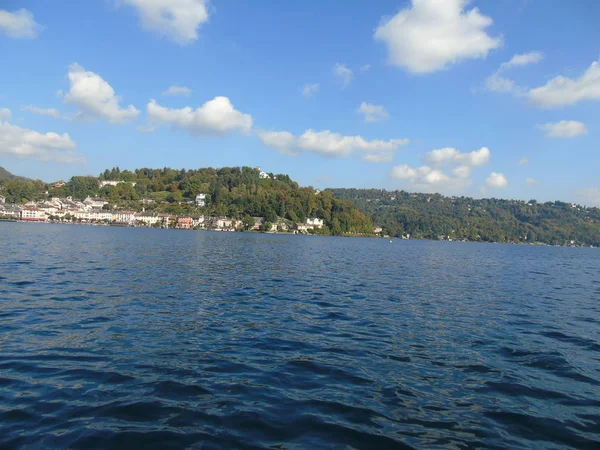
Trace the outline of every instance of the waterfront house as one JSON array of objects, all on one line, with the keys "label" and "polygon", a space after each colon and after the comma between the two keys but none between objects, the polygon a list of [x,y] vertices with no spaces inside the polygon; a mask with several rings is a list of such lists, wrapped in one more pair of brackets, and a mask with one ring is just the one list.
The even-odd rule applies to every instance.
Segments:
[{"label": "waterfront house", "polygon": [[192,226],[193,228],[197,227],[204,228],[204,225],[205,219],[204,215],[193,215],[191,216],[192,222]]},{"label": "waterfront house", "polygon": [[289,226],[284,220],[280,219],[279,219],[275,225],[276,225],[276,229],[280,231],[287,231],[289,230]]},{"label": "waterfront house", "polygon": [[260,229],[264,222],[264,218],[262,217],[253,217],[255,223],[254,224],[250,229],[255,231]]},{"label": "waterfront house", "polygon": [[301,223],[297,223],[295,227],[295,231],[298,233],[307,233],[309,229],[314,229],[314,226]]},{"label": "waterfront house", "polygon": [[16,207],[4,206],[0,206],[0,216],[3,216],[15,218],[20,218],[20,209]]},{"label": "waterfront house", "polygon": [[37,208],[33,208],[27,207],[29,208],[23,208],[20,212],[20,220],[26,221],[41,222],[46,222],[46,216],[45,211]]},{"label": "waterfront house", "polygon": [[162,219],[159,214],[146,212],[142,212],[144,213],[139,213],[135,215],[135,220],[143,223],[147,226],[153,226],[157,224],[162,222]]},{"label": "waterfront house", "polygon": [[324,223],[323,219],[315,218],[308,218],[306,221],[306,225],[311,226],[309,227],[320,229],[324,224]]},{"label": "waterfront house", "polygon": [[1,195],[0,196],[0,204],[4,204],[5,202],[5,197]]},{"label": "waterfront house", "polygon": [[129,224],[134,222],[135,220],[135,213],[131,211],[117,211],[113,216],[115,222],[120,223]]},{"label": "waterfront house", "polygon": [[373,228],[373,232],[376,234],[382,233],[383,230],[382,227],[376,226]]},{"label": "waterfront house", "polygon": [[181,216],[176,218],[176,224],[175,228],[180,229],[190,229],[193,227],[192,222],[192,217],[188,216]]},{"label": "waterfront house", "polygon": [[171,227],[175,222],[176,218],[175,216],[168,214],[159,214],[159,216],[161,220],[161,226],[167,228]]},{"label": "waterfront house", "polygon": [[233,219],[225,217],[217,217],[215,218],[214,218],[212,223],[213,227],[217,230],[226,231],[233,231],[235,230],[237,221]]}]

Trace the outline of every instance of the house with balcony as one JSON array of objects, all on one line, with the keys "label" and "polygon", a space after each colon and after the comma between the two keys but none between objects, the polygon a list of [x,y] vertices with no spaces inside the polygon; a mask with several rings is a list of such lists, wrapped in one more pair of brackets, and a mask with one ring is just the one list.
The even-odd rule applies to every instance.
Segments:
[{"label": "house with balcony", "polygon": [[115,222],[119,223],[128,224],[133,223],[135,220],[135,213],[131,211],[118,211],[113,214],[113,218]]}]

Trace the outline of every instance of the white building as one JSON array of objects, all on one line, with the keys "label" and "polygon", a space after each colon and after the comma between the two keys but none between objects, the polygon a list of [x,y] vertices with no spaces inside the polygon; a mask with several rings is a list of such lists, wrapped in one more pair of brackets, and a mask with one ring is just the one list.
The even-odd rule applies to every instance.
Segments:
[{"label": "white building", "polygon": [[195,229],[195,227],[199,227],[204,228],[204,225],[205,219],[204,215],[193,215],[191,216],[192,220],[192,225]]},{"label": "white building", "polygon": [[16,218],[20,218],[20,209],[15,207],[8,207],[0,206],[0,216],[8,216]]},{"label": "white building", "polygon": [[324,223],[323,219],[315,218],[308,218],[306,221],[306,225],[311,226],[314,228],[316,228],[320,229],[324,224]]},{"label": "white building", "polygon": [[113,218],[115,222],[122,223],[131,223],[135,221],[136,217],[134,212],[128,211],[118,211],[113,214]]},{"label": "white building", "polygon": [[195,198],[195,202],[196,206],[200,207],[204,207],[206,204],[206,194],[202,193],[198,193]]},{"label": "white building", "polygon": [[118,180],[100,180],[99,183],[101,188],[107,186],[116,186],[119,184],[124,183],[128,183],[135,187],[136,183],[137,182],[130,182]]},{"label": "white building", "polygon": [[158,214],[154,213],[143,213],[135,215],[135,219],[137,221],[142,222],[148,226],[152,226],[162,222],[164,220]]},{"label": "white building", "polygon": [[102,208],[105,204],[109,203],[108,202],[99,198],[91,198],[89,195],[83,202],[84,204],[92,207],[93,208]]},{"label": "white building", "polygon": [[25,208],[20,211],[20,219],[26,221],[41,221],[46,222],[46,215],[44,211],[36,208]]},{"label": "white building", "polygon": [[265,173],[267,172],[262,171],[260,167],[256,167],[256,169],[259,173],[259,178],[264,179],[270,178],[269,174]]},{"label": "white building", "polygon": [[0,196],[0,204],[4,204],[5,202],[5,197],[1,195]]}]

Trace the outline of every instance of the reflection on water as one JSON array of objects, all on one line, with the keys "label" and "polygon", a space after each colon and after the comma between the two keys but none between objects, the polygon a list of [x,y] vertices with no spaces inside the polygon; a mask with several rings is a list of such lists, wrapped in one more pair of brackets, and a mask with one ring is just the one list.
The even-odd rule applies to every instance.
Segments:
[{"label": "reflection on water", "polygon": [[596,250],[479,244],[288,236],[0,223],[0,448],[359,448],[600,448],[600,259]]}]

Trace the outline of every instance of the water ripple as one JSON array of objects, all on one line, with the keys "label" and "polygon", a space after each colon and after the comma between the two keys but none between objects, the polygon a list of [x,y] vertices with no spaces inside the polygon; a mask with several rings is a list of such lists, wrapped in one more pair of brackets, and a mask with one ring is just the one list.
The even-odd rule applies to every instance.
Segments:
[{"label": "water ripple", "polygon": [[195,449],[324,448],[329,449],[600,448],[600,261],[595,250],[519,246],[378,240],[177,231],[0,223],[0,448],[117,448]]}]

